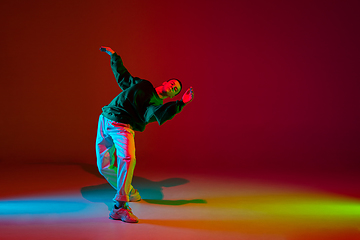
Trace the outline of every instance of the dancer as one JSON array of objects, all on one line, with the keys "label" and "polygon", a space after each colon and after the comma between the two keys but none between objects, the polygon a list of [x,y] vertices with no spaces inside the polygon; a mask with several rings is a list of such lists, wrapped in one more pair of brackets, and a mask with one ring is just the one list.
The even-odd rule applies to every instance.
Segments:
[{"label": "dancer", "polygon": [[[110,48],[101,46],[100,51],[104,52],[111,56],[111,67],[117,82],[122,92],[118,95],[106,106],[102,108],[102,113],[99,118],[98,128],[96,142],[97,165],[100,172],[114,189],[116,189],[116,194],[114,198],[115,204],[110,214],[111,219],[132,223],[138,222],[138,218],[133,213],[127,202],[141,201],[140,193],[131,186],[136,159],[134,139],[135,131],[144,131],[146,124],[157,121],[161,125],[166,121],[172,119],[175,115],[181,111],[184,106],[191,102],[194,96],[192,86],[186,91],[181,100],[173,101],[163,104],[163,100],[167,98],[172,98],[181,92],[182,86],[181,82],[177,79],[171,79],[162,83],[162,85],[155,88],[149,81],[131,76],[123,64],[122,60],[119,55]],[[115,156],[116,154],[117,166],[115,166]]]}]

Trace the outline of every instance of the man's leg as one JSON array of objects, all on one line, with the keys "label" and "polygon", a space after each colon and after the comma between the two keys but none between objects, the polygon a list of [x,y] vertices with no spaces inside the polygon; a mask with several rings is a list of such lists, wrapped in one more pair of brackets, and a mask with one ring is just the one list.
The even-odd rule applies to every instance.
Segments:
[{"label": "man's leg", "polygon": [[120,123],[114,122],[112,121],[109,126],[108,131],[109,134],[112,138],[116,149],[117,165],[117,193],[114,199],[117,201],[121,201],[128,202],[129,200],[130,193],[133,188],[131,184],[133,176],[133,172],[135,167],[136,161],[135,154],[135,150],[134,131]]},{"label": "man's leg", "polygon": [[134,131],[132,130],[124,124],[118,123],[110,120],[107,131],[113,140],[116,151],[117,161],[118,165],[117,170],[117,192],[114,198],[116,205],[112,211],[111,210],[110,216],[112,219],[121,220],[125,222],[138,222],[137,218],[132,212],[127,202],[131,201],[130,200],[130,193],[133,188],[131,184],[134,170],[136,162],[135,154],[135,150]]},{"label": "man's leg", "polygon": [[[114,131],[112,121],[107,119],[101,115],[99,118],[99,123],[96,141],[96,146],[97,164],[99,171],[114,189],[117,190],[118,188],[118,166],[115,165],[115,156],[114,154],[115,150],[115,146],[114,142],[112,138],[108,132],[108,130]],[[139,192],[130,185],[130,192],[129,201],[134,202],[142,200]],[[116,195],[113,200],[116,201]],[[123,131],[120,128],[119,131]]]}]

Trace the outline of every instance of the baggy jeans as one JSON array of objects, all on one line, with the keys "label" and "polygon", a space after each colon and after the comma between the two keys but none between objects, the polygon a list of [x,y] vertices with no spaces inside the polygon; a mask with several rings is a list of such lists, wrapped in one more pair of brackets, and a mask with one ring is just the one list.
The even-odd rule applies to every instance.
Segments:
[{"label": "baggy jeans", "polygon": [[[128,202],[130,193],[133,188],[131,184],[136,163],[135,152],[135,143],[134,138],[135,134],[129,125],[110,120],[101,115],[99,116],[98,128],[96,140],[96,148],[97,164],[99,171],[116,191],[116,194],[113,200],[118,201],[123,201]],[[115,166],[115,156],[116,154],[117,166]]]}]

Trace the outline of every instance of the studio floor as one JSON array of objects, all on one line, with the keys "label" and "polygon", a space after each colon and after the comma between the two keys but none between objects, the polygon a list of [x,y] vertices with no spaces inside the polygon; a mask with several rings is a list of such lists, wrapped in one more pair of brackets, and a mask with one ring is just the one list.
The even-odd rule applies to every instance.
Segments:
[{"label": "studio floor", "polygon": [[134,213],[140,220],[136,225],[108,219],[108,215],[112,205],[112,198],[115,192],[98,173],[95,166],[87,164],[62,164],[37,163],[39,164],[5,165],[1,168],[0,219],[0,240],[25,239],[107,239],[204,239],[275,240],[317,240],[328,239],[351,240],[360,239],[360,178],[355,171],[341,172],[335,170],[321,172],[293,171],[245,170],[238,174],[228,175],[212,173],[203,174],[144,171],[136,171],[133,181],[133,186],[138,189],[143,199],[130,205]]}]

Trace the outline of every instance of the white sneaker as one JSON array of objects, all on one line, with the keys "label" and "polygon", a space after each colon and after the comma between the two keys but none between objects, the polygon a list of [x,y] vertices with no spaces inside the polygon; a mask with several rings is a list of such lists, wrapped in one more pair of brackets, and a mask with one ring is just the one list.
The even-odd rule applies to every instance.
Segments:
[{"label": "white sneaker", "polygon": [[120,220],[124,222],[131,223],[136,223],[138,222],[138,218],[133,214],[131,208],[127,205],[129,204],[125,204],[124,207],[118,208],[116,208],[115,204],[112,210],[109,215],[110,218],[116,220]]}]

